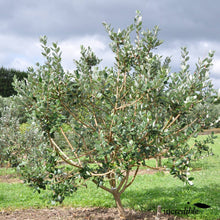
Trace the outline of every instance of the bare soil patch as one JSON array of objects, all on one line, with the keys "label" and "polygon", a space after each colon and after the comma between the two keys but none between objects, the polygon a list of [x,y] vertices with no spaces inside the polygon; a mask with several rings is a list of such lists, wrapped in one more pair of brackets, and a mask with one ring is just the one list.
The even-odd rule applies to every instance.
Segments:
[{"label": "bare soil patch", "polygon": [[200,135],[208,135],[212,133],[213,132],[216,134],[220,133],[220,128],[211,128],[213,129],[208,129],[203,131],[203,132],[200,133]]},{"label": "bare soil patch", "polygon": [[0,182],[11,183],[23,183],[23,181],[18,178],[14,175],[10,174],[6,175],[4,175],[0,176]]},{"label": "bare soil patch", "polygon": [[[53,208],[49,209],[30,209],[11,211],[4,211],[0,212],[0,220],[10,219],[11,220],[40,220],[38,219],[44,220],[49,219],[58,220],[76,220],[74,219],[81,220],[119,220],[120,218],[119,216],[116,208]],[[137,212],[130,210],[126,210],[129,215],[127,219],[128,220],[146,220],[144,219],[151,220],[155,220],[155,213],[151,212]],[[161,214],[160,216],[160,220],[185,220],[182,218]]]}]

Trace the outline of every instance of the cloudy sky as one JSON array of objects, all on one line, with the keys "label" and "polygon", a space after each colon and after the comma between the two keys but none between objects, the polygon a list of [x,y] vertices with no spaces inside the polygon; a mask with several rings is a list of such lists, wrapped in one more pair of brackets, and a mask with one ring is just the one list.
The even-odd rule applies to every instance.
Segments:
[{"label": "cloudy sky", "polygon": [[220,88],[220,15],[219,11],[220,7],[220,0],[110,0],[0,0],[0,66],[22,70],[26,70],[28,66],[34,66],[36,62],[42,62],[41,51],[39,40],[40,36],[46,35],[50,42],[58,42],[63,52],[63,64],[64,68],[70,70],[74,68],[73,59],[79,59],[80,45],[91,46],[98,56],[103,59],[103,66],[108,65],[112,65],[114,59],[108,45],[110,42],[103,26],[101,22],[105,21],[112,24],[115,29],[126,27],[132,23],[136,10],[140,10],[143,18],[143,26],[150,29],[159,24],[160,29],[159,38],[165,41],[158,51],[165,56],[172,56],[172,68],[177,71],[180,64],[180,47],[187,46],[190,52],[192,71],[194,70],[194,63],[198,61],[198,57],[204,58],[210,50],[216,50],[215,55],[214,64],[210,76],[216,89]]}]

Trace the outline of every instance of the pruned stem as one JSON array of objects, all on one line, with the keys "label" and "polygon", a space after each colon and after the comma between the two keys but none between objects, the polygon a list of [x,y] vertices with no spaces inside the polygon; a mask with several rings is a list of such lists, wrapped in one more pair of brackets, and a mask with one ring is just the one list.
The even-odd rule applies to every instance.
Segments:
[{"label": "pruned stem", "polygon": [[116,191],[112,193],[114,197],[117,208],[120,216],[120,219],[124,219],[125,220],[126,218],[126,214],[123,206],[121,201],[120,194],[120,193]]}]

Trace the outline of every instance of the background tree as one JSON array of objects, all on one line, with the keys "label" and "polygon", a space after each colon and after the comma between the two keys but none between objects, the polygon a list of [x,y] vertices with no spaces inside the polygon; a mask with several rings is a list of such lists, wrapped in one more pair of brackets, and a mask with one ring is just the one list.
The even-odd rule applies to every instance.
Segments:
[{"label": "background tree", "polygon": [[9,166],[16,167],[27,162],[26,159],[28,156],[29,160],[33,157],[36,163],[39,160],[43,161],[43,158],[46,151],[43,149],[49,146],[45,138],[41,129],[34,122],[27,118],[24,114],[24,108],[19,104],[22,99],[18,99],[15,95],[11,97],[3,98],[0,97],[0,156],[0,164],[4,165],[6,164]]},{"label": "background tree", "polygon": [[211,112],[213,120],[214,119],[216,119],[216,123],[214,125],[215,128],[220,128],[220,88],[218,91],[218,95],[214,98],[216,98],[213,105],[213,111]]},{"label": "background tree", "polygon": [[[196,142],[190,147],[187,140],[201,132],[203,123],[211,123],[207,114],[208,108],[203,104],[212,102],[212,95],[214,91],[208,74],[212,62],[213,52],[209,53],[208,57],[199,61],[193,74],[189,72],[188,62],[189,58],[187,49],[182,47],[182,56],[181,71],[170,74],[170,57],[163,61],[161,56],[155,53],[155,49],[162,43],[157,37],[158,33],[158,26],[151,31],[142,29],[141,15],[138,11],[133,23],[124,30],[116,32],[109,24],[104,24],[112,42],[110,46],[115,56],[115,62],[114,67],[101,69],[98,66],[101,60],[97,58],[90,48],[81,47],[81,58],[76,62],[76,68],[72,73],[64,71],[61,64],[61,55],[60,48],[54,42],[51,47],[47,47],[47,37],[41,38],[43,51],[42,53],[46,60],[43,65],[37,64],[36,69],[30,68],[27,81],[20,82],[16,80],[14,85],[19,95],[23,97],[27,112],[38,122],[50,141],[51,147],[68,166],[56,168],[57,164],[53,162],[53,169],[47,169],[48,176],[40,181],[28,181],[33,185],[43,188],[52,184],[53,196],[54,200],[62,202],[66,195],[75,191],[79,185],[89,180],[102,189],[107,191],[113,195],[119,212],[123,219],[126,215],[119,196],[134,182],[140,166],[151,168],[148,164],[149,159],[164,156],[169,158],[167,167],[172,175],[190,184],[192,179],[188,175],[191,160],[194,159],[204,151],[208,151],[208,143],[213,140],[209,139],[202,142]],[[65,133],[63,128],[64,124],[69,127]],[[58,133],[62,138],[62,142],[56,138]],[[131,37],[134,31],[137,38]],[[130,176],[133,169],[135,174]]]},{"label": "background tree", "polygon": [[0,69],[0,96],[4,97],[8,97],[14,95],[16,95],[16,92],[13,87],[12,84],[14,76],[15,76],[20,80],[27,78],[27,72],[17,70],[13,69],[9,69],[2,67]]}]

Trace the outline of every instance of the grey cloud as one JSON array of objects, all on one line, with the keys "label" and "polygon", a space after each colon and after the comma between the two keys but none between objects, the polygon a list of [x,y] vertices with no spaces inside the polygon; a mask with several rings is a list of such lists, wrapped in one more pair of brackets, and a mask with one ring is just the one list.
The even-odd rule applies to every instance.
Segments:
[{"label": "grey cloud", "polygon": [[111,0],[107,1],[99,0],[80,1],[76,0],[40,0],[36,1],[28,0],[20,0],[19,2],[15,0],[1,2],[1,10],[0,17],[1,23],[8,23],[0,28],[1,31],[9,32],[27,36],[33,36],[45,34],[55,36],[59,39],[74,35],[91,34],[99,33],[104,35],[104,29],[101,24],[102,21],[106,21],[116,27],[123,27],[129,25],[132,21],[137,9],[142,11],[144,25],[150,27],[158,25],[162,28],[161,36],[166,39],[175,39],[208,38],[216,39],[220,34],[220,29],[217,27],[216,22],[220,16],[218,11],[220,4],[218,0],[209,2],[202,0],[146,0],[137,0],[133,1],[125,0]]},{"label": "grey cloud", "polygon": [[220,5],[220,1],[210,1],[208,2],[204,0],[178,0],[180,1],[172,0],[168,0],[164,1],[148,1],[148,6],[146,9],[146,13],[149,15],[150,23],[154,23],[159,24],[162,30],[162,34],[165,38],[170,39],[184,39],[191,40],[196,38],[203,39],[218,39],[220,32],[217,23],[220,17],[219,11]]},{"label": "grey cloud", "polygon": [[[26,36],[35,36],[40,34],[55,35],[58,39],[66,38],[67,36],[87,34],[94,34],[98,32],[104,33],[104,29],[101,24],[105,20],[111,23],[118,24],[120,27],[122,23],[126,23],[131,11],[133,16],[135,12],[134,5],[125,1],[92,1],[60,0],[46,1],[40,0],[38,1],[22,0],[18,2],[14,1],[8,3],[2,4],[1,11],[3,12],[0,16],[2,23],[6,22],[6,26],[1,26],[2,31],[14,34],[18,34]],[[133,5],[133,7],[129,6]]]},{"label": "grey cloud", "polygon": [[[199,53],[203,52],[197,42],[215,42],[207,45],[211,47],[203,50],[216,50],[215,58],[220,59],[220,43],[219,38],[220,34],[220,30],[218,22],[220,19],[219,7],[220,9],[220,0],[214,0],[210,1],[202,0],[109,0],[20,0],[0,0],[0,32],[3,37],[3,41],[0,45],[2,50],[0,56],[0,64],[11,63],[10,59],[15,59],[16,56],[26,58],[26,54],[20,49],[14,54],[13,46],[17,44],[26,45],[21,42],[31,40],[37,42],[39,37],[43,35],[47,35],[50,41],[57,41],[61,43],[70,39],[81,38],[88,36],[99,35],[103,42],[108,42],[108,38],[102,25],[103,20],[113,25],[116,29],[125,27],[133,22],[136,10],[141,10],[143,19],[143,26],[147,28],[153,28],[154,25],[159,25],[160,29],[159,38],[165,41],[162,49],[173,51],[175,56],[180,53],[180,46],[189,46],[196,45],[194,50]],[[216,80],[219,76],[220,68],[217,67],[213,76]],[[201,55],[193,52],[194,59]],[[7,40],[7,36],[11,36],[12,41]],[[7,55],[7,60],[2,54]],[[9,44],[5,50],[5,44]],[[29,51],[28,47],[25,51]],[[29,47],[33,50],[33,47]]]}]

